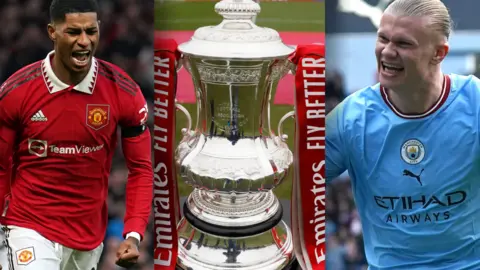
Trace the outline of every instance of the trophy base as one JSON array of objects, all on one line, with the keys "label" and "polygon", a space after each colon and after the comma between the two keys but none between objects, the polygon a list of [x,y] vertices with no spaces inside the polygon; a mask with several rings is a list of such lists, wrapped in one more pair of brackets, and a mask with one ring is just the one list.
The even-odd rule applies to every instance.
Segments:
[{"label": "trophy base", "polygon": [[[241,270],[294,270],[295,263],[294,258],[292,233],[286,224],[280,220],[275,224],[271,224],[262,232],[257,228],[258,234],[240,237],[228,236],[218,236],[218,233],[207,233],[192,225],[186,217],[180,221],[178,228],[179,238],[179,250],[177,264],[177,269],[186,270],[226,270],[230,269]],[[241,229],[236,228],[237,232]]]},{"label": "trophy base", "polygon": [[184,218],[195,228],[205,233],[215,235],[221,237],[248,237],[252,235],[260,234],[273,228],[281,221],[283,214],[283,208],[281,204],[279,204],[276,212],[269,219],[264,221],[264,222],[251,225],[241,226],[223,226],[216,224],[212,224],[204,221],[194,214],[188,207],[188,202],[185,202],[183,209],[184,214]]},{"label": "trophy base", "polygon": [[[297,260],[295,259],[297,258],[293,258],[293,259],[290,264],[286,266],[282,269],[280,270],[302,270],[299,265]],[[177,265],[176,264],[175,270],[194,270],[192,269],[184,269]]]},{"label": "trophy base", "polygon": [[[266,224],[274,220],[274,225],[263,225],[272,227],[280,221],[283,212],[279,201],[272,191],[266,191],[251,193],[234,193],[216,192],[195,188],[186,201],[184,209],[191,213],[195,218],[194,220],[189,220],[197,229],[196,221],[214,225],[216,230],[220,227],[240,229],[242,230],[251,227],[259,227],[259,224]],[[213,233],[218,234],[218,230]],[[229,237],[233,234],[227,234]],[[252,235],[252,232],[247,235]]]}]

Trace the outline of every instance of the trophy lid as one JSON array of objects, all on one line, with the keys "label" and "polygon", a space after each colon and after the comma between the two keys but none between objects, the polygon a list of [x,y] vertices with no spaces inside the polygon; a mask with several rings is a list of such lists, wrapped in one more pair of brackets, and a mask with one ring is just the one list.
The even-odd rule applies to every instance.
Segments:
[{"label": "trophy lid", "polygon": [[272,29],[258,26],[253,22],[253,18],[260,12],[260,5],[252,0],[223,0],[215,5],[215,11],[219,14],[223,16],[223,20],[219,25],[202,27],[198,28],[191,39],[187,42],[180,44],[178,48],[182,53],[199,56],[217,58],[240,59],[275,58],[289,56],[296,48],[285,45],[282,41],[278,32]]}]

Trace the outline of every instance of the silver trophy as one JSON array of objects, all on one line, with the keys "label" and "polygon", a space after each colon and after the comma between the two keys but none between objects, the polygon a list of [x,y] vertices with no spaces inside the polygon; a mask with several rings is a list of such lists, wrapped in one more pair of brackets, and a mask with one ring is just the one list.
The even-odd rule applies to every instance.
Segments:
[{"label": "silver trophy", "polygon": [[[288,58],[296,49],[285,45],[275,30],[256,26],[253,20],[261,10],[259,4],[251,0],[223,0],[215,5],[215,11],[224,18],[219,25],[198,28],[190,41],[179,45],[178,49],[182,54],[181,64],[190,74],[194,82],[197,110],[195,129],[182,129],[183,137],[176,151],[176,160],[181,178],[194,188],[183,206],[184,217],[178,224],[179,246],[177,267],[181,269],[205,270],[226,269],[288,269],[294,260],[292,232],[282,219],[282,207],[272,190],[282,182],[293,162],[293,156],[285,141],[287,136],[281,133],[282,121],[292,114],[284,116],[278,126],[278,134],[274,134],[270,121],[270,110],[279,80],[291,70],[292,64]],[[191,118],[187,111],[183,110],[191,123]]]}]

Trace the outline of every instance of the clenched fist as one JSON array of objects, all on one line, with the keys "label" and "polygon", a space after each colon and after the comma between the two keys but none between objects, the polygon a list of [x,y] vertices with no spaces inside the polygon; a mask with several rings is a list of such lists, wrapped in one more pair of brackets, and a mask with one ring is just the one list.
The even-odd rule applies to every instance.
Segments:
[{"label": "clenched fist", "polygon": [[116,255],[117,255],[117,259],[116,264],[122,267],[127,268],[128,268],[136,264],[140,255],[138,248],[139,244],[138,240],[132,237],[129,237],[121,243],[118,249]]}]

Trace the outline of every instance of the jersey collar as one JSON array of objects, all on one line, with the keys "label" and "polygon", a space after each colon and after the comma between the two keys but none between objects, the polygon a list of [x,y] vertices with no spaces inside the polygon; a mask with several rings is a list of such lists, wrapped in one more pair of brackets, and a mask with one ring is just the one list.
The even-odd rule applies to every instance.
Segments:
[{"label": "jersey collar", "polygon": [[387,91],[383,86],[380,86],[380,91],[383,99],[390,109],[397,115],[402,118],[409,119],[417,119],[426,117],[432,114],[441,108],[446,101],[449,95],[451,86],[450,82],[450,78],[448,75],[444,75],[442,90],[441,94],[437,101],[426,111],[422,113],[418,114],[407,114],[400,111],[391,101]]},{"label": "jersey collar", "polygon": [[[51,57],[55,53],[52,50],[42,62],[42,74],[46,85],[48,89],[51,94],[65,90],[71,88],[72,86],[68,85],[63,82],[57,77],[53,71],[51,64]],[[96,58],[92,56],[92,64],[85,78],[71,89],[88,94],[92,94],[94,89],[97,77],[98,71],[98,64]]]}]

